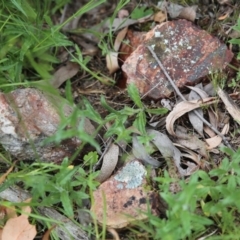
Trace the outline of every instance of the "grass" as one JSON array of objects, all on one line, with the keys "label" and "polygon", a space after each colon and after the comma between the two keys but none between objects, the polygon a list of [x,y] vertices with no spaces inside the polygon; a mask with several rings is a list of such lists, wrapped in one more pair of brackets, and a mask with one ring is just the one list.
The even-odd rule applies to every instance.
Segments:
[{"label": "grass", "polygon": [[[53,207],[71,219],[75,216],[78,209],[84,208],[87,200],[92,201],[92,193],[100,184],[94,180],[99,172],[93,172],[93,167],[97,162],[99,157],[97,153],[100,147],[96,137],[108,122],[112,124],[105,133],[105,137],[114,137],[116,142],[123,140],[130,144],[133,132],[140,132],[143,136],[142,141],[147,143],[146,125],[148,116],[163,115],[167,113],[166,109],[160,108],[152,109],[146,106],[140,97],[137,90],[132,84],[127,87],[127,94],[132,103],[131,107],[126,106],[117,111],[107,103],[106,98],[102,96],[100,100],[102,106],[107,112],[106,116],[102,117],[86,98],[82,97],[80,107],[75,109],[69,117],[62,116],[61,123],[57,132],[46,141],[58,143],[65,139],[81,136],[84,145],[69,159],[64,159],[60,165],[52,163],[43,163],[39,161],[29,163],[19,160],[14,172],[9,174],[6,181],[0,186],[0,191],[14,185],[18,185],[29,191],[32,197],[31,206],[33,210],[31,221],[37,224],[39,229],[45,230],[51,225],[55,223],[59,224],[58,220],[44,217],[39,213],[39,207],[44,206]],[[64,22],[56,26],[51,19],[53,15],[62,11],[64,6],[68,1],[63,0],[53,1],[12,0],[0,2],[0,39],[1,43],[0,56],[0,91],[7,92],[22,87],[36,87],[47,93],[60,95],[49,84],[54,69],[59,62],[57,54],[61,48],[66,49],[72,48],[76,51],[72,56],[72,60],[78,64],[93,77],[102,83],[111,85],[114,81],[109,77],[96,73],[88,67],[91,57],[83,56],[79,47],[74,44],[61,29],[66,24],[76,17],[88,12],[105,1],[90,1]],[[174,195],[169,192],[169,186],[172,180],[166,171],[155,179],[156,185],[156,191],[161,192],[161,196],[168,205],[164,218],[157,217],[148,212],[149,221],[136,223],[135,228],[128,230],[128,238],[136,239],[139,234],[147,235],[146,239],[195,239],[209,234],[209,239],[239,239],[240,211],[239,197],[240,173],[239,167],[240,161],[240,148],[235,153],[226,148],[222,150],[226,155],[218,168],[214,168],[208,172],[198,171],[190,177],[188,183],[180,181],[182,191]],[[83,130],[82,123],[78,123],[78,115],[91,119],[98,126],[94,136],[90,136]],[[85,230],[98,239],[106,239],[106,226],[100,228],[94,220]],[[100,38],[99,47],[105,55],[108,50],[108,45],[112,46],[113,35],[109,33]],[[90,144],[94,148],[84,154],[82,163],[73,167],[73,162],[76,156],[86,144]],[[1,153],[2,165],[6,170],[11,163],[13,159],[2,149]],[[65,89],[65,93],[68,104],[74,106],[71,85],[68,80]],[[118,11],[124,7],[128,1],[120,1],[113,14],[112,19],[116,16]],[[18,205],[19,204],[2,201],[1,206]],[[232,81],[231,86],[236,87],[239,77]],[[239,39],[233,39],[231,43],[240,44]],[[240,32],[240,20],[235,27]],[[53,233],[52,238],[58,239]],[[140,7],[138,13],[142,11]]]}]

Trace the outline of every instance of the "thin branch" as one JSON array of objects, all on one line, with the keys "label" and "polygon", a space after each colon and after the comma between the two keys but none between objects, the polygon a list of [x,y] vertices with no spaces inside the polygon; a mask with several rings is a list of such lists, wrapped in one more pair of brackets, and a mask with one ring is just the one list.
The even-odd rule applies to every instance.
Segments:
[{"label": "thin branch", "polygon": [[[157,56],[156,54],[151,47],[152,46],[147,46],[147,47],[156,61],[166,77],[174,89],[177,94],[183,101],[187,101],[186,99],[179,90],[178,88],[172,79],[167,72],[160,60]],[[225,136],[214,127],[214,126],[201,116],[199,112],[195,110],[193,110],[193,111],[198,118],[205,124],[209,127],[218,135],[222,138],[224,142],[227,147],[233,150],[233,149],[228,141]]]}]

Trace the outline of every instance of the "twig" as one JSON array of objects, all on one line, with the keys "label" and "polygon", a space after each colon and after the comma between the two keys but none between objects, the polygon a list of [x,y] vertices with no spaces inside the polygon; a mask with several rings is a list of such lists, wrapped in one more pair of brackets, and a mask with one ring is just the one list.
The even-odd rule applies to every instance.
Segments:
[{"label": "twig", "polygon": [[[174,82],[167,72],[160,60],[157,56],[156,54],[151,47],[152,46],[147,46],[147,47],[156,61],[166,77],[169,81],[172,86],[177,94],[183,101],[187,101],[185,97],[183,96]],[[224,135],[220,132],[210,123],[200,115],[198,111],[194,110],[193,111],[198,118],[205,124],[209,127],[218,135],[222,138],[224,142],[227,147],[233,150],[232,146],[230,144]]]}]

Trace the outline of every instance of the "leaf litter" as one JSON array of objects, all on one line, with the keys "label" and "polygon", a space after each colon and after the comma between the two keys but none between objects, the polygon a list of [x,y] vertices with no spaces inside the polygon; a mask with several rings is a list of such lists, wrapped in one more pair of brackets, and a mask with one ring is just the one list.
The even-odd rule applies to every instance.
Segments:
[{"label": "leaf litter", "polygon": [[[173,172],[180,174],[172,177],[179,179],[179,177],[188,176],[205,165],[202,163],[209,160],[209,150],[217,147],[222,142],[222,138],[202,122],[192,111],[196,109],[203,118],[206,111],[208,111],[209,121],[214,127],[219,128],[219,120],[211,107],[204,109],[206,106],[218,103],[218,98],[208,96],[214,96],[214,89],[212,85],[207,89],[205,84],[203,87],[186,86],[191,89],[189,96],[188,101],[183,101],[177,104],[167,117],[166,122],[166,126],[169,136],[158,130],[147,130],[148,136],[154,136],[151,142],[159,151],[161,155],[168,163],[168,169],[170,173],[173,165]],[[137,199],[141,196],[143,191],[146,198],[151,199],[152,193],[148,192],[144,192],[144,186],[146,166],[142,165],[142,163],[158,168],[163,164],[159,161],[148,154],[144,146],[138,141],[136,136],[132,136],[132,146],[131,146],[135,161],[130,161],[116,173],[114,173],[119,157],[119,147],[115,144],[111,144],[103,157],[103,161],[98,181],[107,184],[105,189],[102,184],[95,193],[95,199],[102,199],[102,210],[105,203],[108,208],[113,208],[113,215],[107,218],[113,221],[109,226],[116,228],[122,228],[128,225],[137,219],[145,219],[138,213],[130,213],[135,217],[122,220],[122,216],[118,215],[109,201],[113,199],[118,203],[119,199],[125,198],[123,201],[130,210],[134,210]],[[106,34],[110,30],[116,33],[116,37],[113,57],[109,56],[107,62],[108,70],[113,73],[119,70],[119,50],[126,33],[128,26],[153,19],[153,16],[148,16],[142,20],[136,20],[125,18],[115,18],[112,25],[109,20],[99,25],[94,26],[93,29]],[[194,6],[185,8],[177,4],[170,4],[163,9],[164,15],[159,14],[159,22],[165,20],[166,16],[166,10],[172,19],[177,17],[187,19],[193,22],[196,17],[196,7]],[[217,92],[235,121],[239,122],[239,110],[237,106],[228,96],[218,89]],[[78,68],[69,71],[63,67],[56,74],[53,80],[55,88],[60,87],[68,78],[72,78],[77,72]],[[125,188],[134,182],[135,185],[138,179],[141,183],[132,193],[131,191],[132,196],[128,195],[128,191],[120,191],[120,195],[115,196],[111,195],[116,189]],[[189,116],[189,120],[192,125],[185,123],[184,126],[188,125],[188,129],[179,125],[180,119],[187,112]],[[92,207],[94,213],[99,214],[98,219],[100,223],[103,218],[103,212],[99,213],[99,206],[97,201]],[[228,122],[221,127],[223,135],[227,134],[230,126]],[[147,79],[146,73],[140,73],[137,68],[134,75],[143,76]],[[175,186],[171,191],[175,193],[181,190],[179,186]],[[159,84],[155,82],[149,91],[152,91]],[[83,34],[83,36],[92,40],[91,34]],[[221,20],[225,19],[229,15],[224,15],[219,18]],[[113,185],[113,189],[111,185],[114,181],[119,181]],[[108,194],[99,196],[100,192]],[[197,132],[191,132],[191,127]],[[207,133],[210,138],[205,138]],[[120,207],[119,214],[123,211]],[[100,39],[94,39],[98,43]],[[104,197],[106,197],[107,203],[105,202]],[[186,87],[185,82],[182,86]],[[134,174],[135,179],[131,178]],[[124,177],[124,181],[120,180]],[[109,192],[110,188],[113,192]],[[132,208],[128,207],[132,204]]]}]

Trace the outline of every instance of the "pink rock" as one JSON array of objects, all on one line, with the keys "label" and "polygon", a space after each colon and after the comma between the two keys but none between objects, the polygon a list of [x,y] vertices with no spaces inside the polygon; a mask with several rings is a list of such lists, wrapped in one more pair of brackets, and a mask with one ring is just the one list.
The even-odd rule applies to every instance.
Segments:
[{"label": "pink rock", "polygon": [[60,117],[57,110],[44,94],[38,90],[31,88],[24,89],[19,89],[7,94],[0,93],[0,142],[7,151],[16,158],[22,160],[28,159],[34,160],[39,159],[47,161],[61,162],[64,157],[70,157],[76,149],[81,143],[80,139],[74,138],[63,141],[60,145],[50,144],[42,144],[47,137],[52,136],[57,131],[60,121]]},{"label": "pink rock", "polygon": [[[94,203],[91,209],[100,224],[105,224],[109,227],[119,229],[131,225],[134,221],[139,220],[145,220],[149,217],[143,212],[147,213],[149,205],[153,214],[157,215],[159,203],[159,194],[152,191],[147,191],[145,186],[146,184],[146,170],[144,166],[138,160],[134,160],[129,162],[113,176],[99,186],[99,188],[93,193]],[[165,209],[164,207],[163,211],[164,213]]]},{"label": "pink rock", "polygon": [[180,88],[186,85],[194,85],[200,81],[200,78],[205,76],[212,71],[222,69],[230,62],[233,56],[233,53],[227,49],[227,46],[211,35],[204,30],[202,30],[190,22],[185,20],[180,20],[176,21],[171,21],[158,25],[146,34],[142,43],[137,48],[127,59],[121,69],[127,74],[127,84],[134,83],[138,88],[141,94],[149,97],[155,99],[165,98],[171,95],[174,90],[146,46],[151,46],[155,52],[170,76],[174,80],[176,85]]}]

